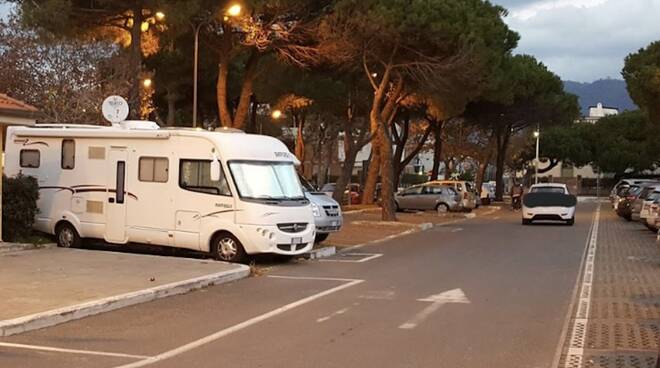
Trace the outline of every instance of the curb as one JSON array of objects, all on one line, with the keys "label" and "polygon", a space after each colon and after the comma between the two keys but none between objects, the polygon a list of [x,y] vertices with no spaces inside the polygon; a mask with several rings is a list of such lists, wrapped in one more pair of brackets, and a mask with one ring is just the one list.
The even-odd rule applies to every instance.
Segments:
[{"label": "curb", "polygon": [[336,253],[346,253],[351,251],[357,249],[361,248],[365,246],[376,244],[383,242],[401,237],[419,232],[425,231],[433,228],[435,225],[431,223],[423,223],[418,225],[414,228],[406,231],[388,236],[384,238],[373,240],[365,243],[352,246],[345,248],[341,249]]},{"label": "curb", "polygon": [[369,208],[357,210],[342,211],[343,214],[357,214],[367,212],[371,212],[380,211],[381,209],[380,207],[376,207],[374,208]]},{"label": "curb", "polygon": [[225,271],[181,281],[92,301],[8,320],[0,321],[0,337],[8,336],[43,328],[126,307],[184,293],[209,286],[222,284],[248,277],[250,273],[250,267],[243,265],[237,265],[237,269]]},{"label": "curb", "polygon": [[51,248],[57,245],[54,243],[41,244],[41,245],[25,243],[0,243],[0,255],[11,252],[22,251],[33,250],[38,249]]}]

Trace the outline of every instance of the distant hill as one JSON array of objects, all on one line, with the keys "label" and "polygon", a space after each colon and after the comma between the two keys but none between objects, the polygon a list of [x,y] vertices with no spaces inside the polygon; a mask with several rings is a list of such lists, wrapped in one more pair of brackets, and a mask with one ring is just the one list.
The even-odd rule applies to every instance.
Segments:
[{"label": "distant hill", "polygon": [[621,111],[638,109],[631,99],[627,91],[625,81],[614,79],[602,79],[591,83],[583,83],[571,81],[564,81],[565,90],[578,96],[583,115],[587,115],[589,106],[595,106],[598,102],[602,102],[604,106],[615,107]]}]

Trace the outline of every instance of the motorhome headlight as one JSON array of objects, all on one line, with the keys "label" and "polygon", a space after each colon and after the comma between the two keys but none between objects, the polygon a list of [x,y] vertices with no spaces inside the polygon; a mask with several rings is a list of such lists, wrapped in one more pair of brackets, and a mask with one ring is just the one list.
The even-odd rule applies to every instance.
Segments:
[{"label": "motorhome headlight", "polygon": [[311,206],[313,214],[316,217],[321,217],[321,213],[320,208],[317,204],[313,203],[311,203]]}]

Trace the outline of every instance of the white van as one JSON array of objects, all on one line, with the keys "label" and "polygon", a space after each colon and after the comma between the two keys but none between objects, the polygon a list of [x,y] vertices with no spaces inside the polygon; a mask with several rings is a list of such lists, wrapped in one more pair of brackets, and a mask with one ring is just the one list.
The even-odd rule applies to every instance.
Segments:
[{"label": "white van", "polygon": [[82,238],[95,238],[118,244],[132,242],[193,249],[210,253],[219,260],[236,262],[244,260],[247,254],[270,253],[291,256],[307,252],[313,247],[315,235],[314,219],[309,201],[305,197],[294,166],[298,161],[279,140],[271,137],[246,134],[236,130],[160,129],[154,122],[126,121],[111,127],[71,125],[38,125],[34,127],[9,127],[7,135],[5,171],[8,176],[22,174],[36,177],[40,187],[39,212],[34,226],[37,230],[55,235],[59,246],[72,247],[79,246]]}]

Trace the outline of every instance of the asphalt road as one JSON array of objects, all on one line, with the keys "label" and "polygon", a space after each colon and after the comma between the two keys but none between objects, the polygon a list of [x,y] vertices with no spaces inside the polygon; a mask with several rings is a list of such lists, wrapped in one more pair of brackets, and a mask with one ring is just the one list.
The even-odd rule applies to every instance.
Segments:
[{"label": "asphalt road", "polygon": [[54,347],[56,351],[0,347],[0,367],[305,367],[526,367],[551,367],[556,355],[582,259],[595,205],[579,204],[576,226],[551,225],[521,226],[519,213],[503,210],[487,217],[464,221],[353,251],[362,255],[342,256],[322,261],[305,261],[269,268],[260,276],[183,295],[164,299],[0,340],[19,344]]}]

